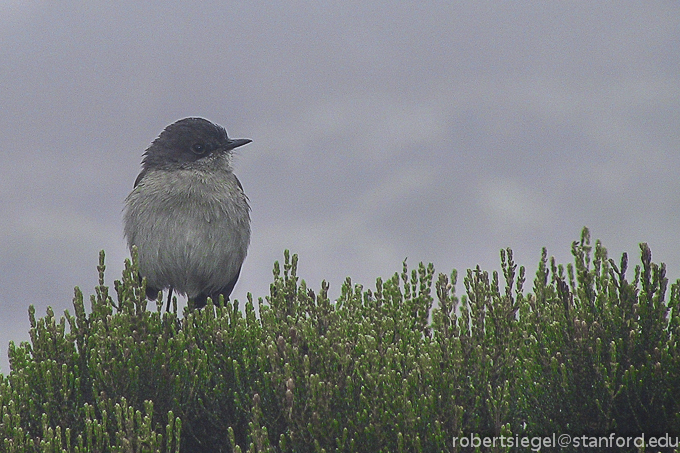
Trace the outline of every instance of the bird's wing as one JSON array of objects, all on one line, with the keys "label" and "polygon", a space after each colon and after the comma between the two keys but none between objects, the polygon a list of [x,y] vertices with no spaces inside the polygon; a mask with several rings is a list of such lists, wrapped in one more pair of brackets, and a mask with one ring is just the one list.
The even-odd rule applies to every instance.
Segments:
[{"label": "bird's wing", "polygon": [[244,192],[244,190],[242,184],[241,184],[239,179],[238,179],[235,174],[234,177],[235,180],[242,192]]},{"label": "bird's wing", "polygon": [[137,187],[138,184],[142,181],[145,176],[147,172],[146,168],[145,170],[144,168],[139,174],[135,180],[133,188]]}]

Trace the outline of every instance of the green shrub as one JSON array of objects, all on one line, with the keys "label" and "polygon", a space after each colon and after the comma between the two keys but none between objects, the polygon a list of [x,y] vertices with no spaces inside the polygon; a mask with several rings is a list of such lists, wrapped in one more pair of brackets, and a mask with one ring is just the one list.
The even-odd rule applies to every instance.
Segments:
[{"label": "green shrub", "polygon": [[[501,273],[469,269],[464,278],[465,296],[456,296],[457,273],[436,276],[432,265],[403,270],[386,280],[378,279],[374,291],[346,281],[336,302],[329,300],[325,281],[317,294],[297,277],[297,256],[286,253],[283,268],[276,262],[269,296],[259,300],[259,318],[250,295],[242,311],[236,301],[221,301],[202,310],[163,313],[161,300],[149,311],[143,287],[136,277],[136,259],[127,262],[122,280],[115,283],[116,302],[104,284],[104,255],[100,254],[99,283],[87,314],[80,289],[75,291],[74,310],[57,320],[50,308],[45,317],[36,320],[34,307],[29,308],[31,343],[10,344],[10,374],[0,378],[0,452],[265,452],[438,452],[462,450],[452,439],[456,436],[545,436],[569,432],[572,436],[639,435],[680,435],[679,283],[668,286],[664,265],[652,264],[650,248],[641,243],[641,264],[635,267],[633,281],[627,281],[627,255],[616,264],[598,241],[592,251],[588,230],[572,246],[574,264],[558,265],[543,251],[531,293],[524,293],[525,272],[514,263],[511,250],[501,250]],[[490,451],[512,451],[498,446]]]}]

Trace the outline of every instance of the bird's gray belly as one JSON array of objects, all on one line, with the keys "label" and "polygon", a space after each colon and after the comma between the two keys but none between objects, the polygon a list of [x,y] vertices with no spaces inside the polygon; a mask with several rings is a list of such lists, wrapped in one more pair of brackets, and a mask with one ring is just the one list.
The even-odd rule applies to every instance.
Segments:
[{"label": "bird's gray belly", "polygon": [[138,249],[140,271],[151,287],[161,289],[172,287],[180,293],[193,297],[199,294],[217,290],[227,285],[239,271],[246,254],[250,235],[248,210],[245,198],[241,201],[230,199],[221,200],[215,197],[181,196],[173,195],[171,204],[167,193],[145,192],[127,215],[137,216],[138,229],[128,236],[130,245],[136,245]]}]

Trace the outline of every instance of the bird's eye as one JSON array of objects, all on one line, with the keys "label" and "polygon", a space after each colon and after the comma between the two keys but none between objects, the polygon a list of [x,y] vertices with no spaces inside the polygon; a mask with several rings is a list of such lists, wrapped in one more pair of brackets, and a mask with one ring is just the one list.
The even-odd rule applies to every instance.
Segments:
[{"label": "bird's eye", "polygon": [[200,143],[196,143],[192,145],[191,149],[194,154],[201,155],[205,153],[207,148],[204,144]]}]

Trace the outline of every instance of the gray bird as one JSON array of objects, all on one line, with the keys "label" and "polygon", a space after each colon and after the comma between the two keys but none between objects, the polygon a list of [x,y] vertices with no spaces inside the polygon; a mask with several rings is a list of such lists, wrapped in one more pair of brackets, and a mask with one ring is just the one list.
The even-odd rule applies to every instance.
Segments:
[{"label": "gray bird", "polygon": [[233,173],[232,153],[235,148],[250,143],[251,139],[231,139],[224,128],[202,118],[185,118],[167,126],[145,151],[142,161],[142,169],[135,181],[133,190],[125,200],[124,231],[129,247],[136,246],[138,250],[140,276],[147,278],[147,297],[155,300],[159,291],[169,288],[167,311],[173,290],[186,295],[197,309],[204,307],[209,296],[216,303],[221,293],[227,301],[238,279],[250,240],[250,208],[241,183]]}]

